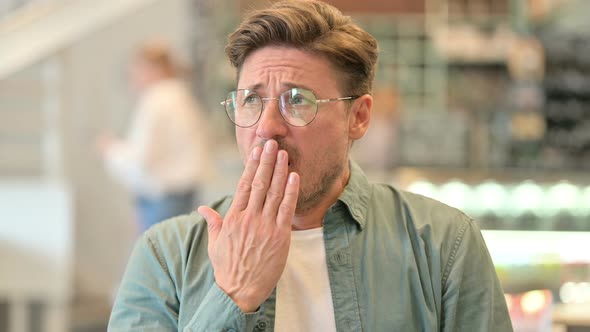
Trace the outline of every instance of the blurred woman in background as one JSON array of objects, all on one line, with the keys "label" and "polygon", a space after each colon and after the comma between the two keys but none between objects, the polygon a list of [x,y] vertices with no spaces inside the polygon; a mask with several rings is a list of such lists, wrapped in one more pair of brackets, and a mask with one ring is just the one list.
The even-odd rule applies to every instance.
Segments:
[{"label": "blurred woman in background", "polygon": [[109,171],[136,195],[136,206],[140,227],[142,232],[154,224],[171,217],[190,212],[194,207],[199,183],[206,178],[208,170],[208,157],[205,151],[207,146],[205,130],[206,126],[196,101],[181,76],[181,67],[165,43],[158,41],[152,41],[139,48],[133,60],[130,72],[131,84],[138,94],[137,108],[134,114],[127,135],[123,140],[104,133],[98,140],[98,147]]}]

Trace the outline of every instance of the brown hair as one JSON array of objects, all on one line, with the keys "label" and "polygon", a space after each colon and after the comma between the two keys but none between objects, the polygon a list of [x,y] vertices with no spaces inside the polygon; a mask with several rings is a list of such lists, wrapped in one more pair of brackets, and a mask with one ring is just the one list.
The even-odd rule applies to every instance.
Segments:
[{"label": "brown hair", "polygon": [[231,63],[237,70],[239,74],[246,58],[254,51],[269,45],[284,46],[289,46],[323,56],[345,75],[344,86],[341,87],[347,95],[358,96],[371,93],[378,53],[378,45],[374,37],[354,23],[350,17],[344,15],[336,8],[323,2],[314,0],[291,0],[277,2],[269,8],[252,12],[229,37],[229,42],[225,49]]}]

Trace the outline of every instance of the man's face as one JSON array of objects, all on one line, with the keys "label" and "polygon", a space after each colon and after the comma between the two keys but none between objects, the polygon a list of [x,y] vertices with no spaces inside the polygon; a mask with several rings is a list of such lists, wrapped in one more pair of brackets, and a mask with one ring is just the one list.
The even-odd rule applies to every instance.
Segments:
[{"label": "man's face", "polygon": [[[319,104],[317,117],[305,127],[292,127],[284,121],[280,113],[278,100],[265,101],[263,112],[258,123],[250,128],[236,127],[236,137],[242,161],[246,163],[247,157],[255,146],[262,145],[267,139],[275,139],[279,145],[279,149],[287,150],[289,157],[289,171],[297,172],[301,179],[297,213],[302,214],[314,207],[323,196],[332,189],[335,183],[346,183],[349,174],[348,165],[348,156],[351,140],[349,136],[349,116],[347,110],[350,102],[340,101]],[[293,48],[277,46],[268,46],[254,52],[247,57],[242,67],[238,83],[238,89],[248,89],[254,91],[263,98],[276,98],[281,93],[293,87],[298,87],[313,91],[317,99],[343,97],[338,84],[340,77],[329,62],[322,57]]]}]

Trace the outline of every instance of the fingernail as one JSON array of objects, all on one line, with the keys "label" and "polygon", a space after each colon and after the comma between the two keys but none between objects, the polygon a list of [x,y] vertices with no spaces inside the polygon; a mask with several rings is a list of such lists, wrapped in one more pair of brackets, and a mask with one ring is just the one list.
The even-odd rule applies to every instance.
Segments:
[{"label": "fingernail", "polygon": [[275,144],[273,140],[270,140],[265,143],[265,151],[266,153],[270,153],[274,151],[275,145]]},{"label": "fingernail", "polygon": [[290,184],[295,184],[297,181],[297,174],[293,172],[292,171],[289,175],[288,182]]},{"label": "fingernail", "polygon": [[252,159],[255,160],[259,160],[260,158],[261,151],[261,147],[256,146],[252,151]]}]

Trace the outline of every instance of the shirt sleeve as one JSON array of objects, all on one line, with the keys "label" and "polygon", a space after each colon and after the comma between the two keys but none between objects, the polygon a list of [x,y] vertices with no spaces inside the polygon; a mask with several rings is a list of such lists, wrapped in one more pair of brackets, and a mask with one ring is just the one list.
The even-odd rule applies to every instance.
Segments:
[{"label": "shirt sleeve", "polygon": [[222,332],[245,331],[253,331],[256,323],[259,312],[244,314],[241,310],[229,296],[215,284],[214,284],[209,291],[205,299],[199,307],[193,318],[185,328],[183,332],[199,332],[218,331]]},{"label": "shirt sleeve", "polygon": [[497,277],[494,266],[480,231],[473,221],[468,219],[461,227],[454,241],[449,260],[445,268],[443,279],[443,303],[442,307],[443,313],[441,331],[506,332],[513,331],[502,288]]},{"label": "shirt sleeve", "polygon": [[177,331],[178,315],[180,304],[176,295],[176,287],[162,259],[158,255],[152,242],[145,232],[135,245],[131,255],[112,310],[107,331]]},{"label": "shirt sleeve", "polygon": [[143,234],[136,244],[130,258],[113,307],[107,330],[112,332],[125,331],[179,331],[178,322],[180,307],[186,312],[195,312],[184,331],[189,332],[212,331],[252,331],[259,313],[245,314],[214,282],[204,299],[193,308],[189,303],[180,304],[179,297],[181,290],[168,266],[181,263],[174,261],[169,261],[171,257],[164,256],[150,238],[147,232]]}]

